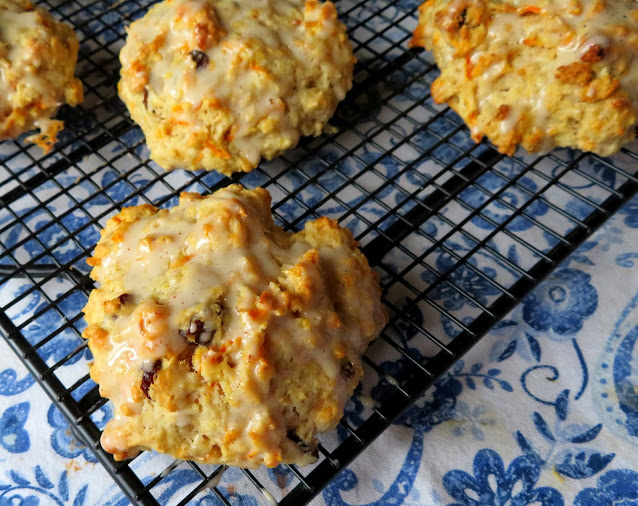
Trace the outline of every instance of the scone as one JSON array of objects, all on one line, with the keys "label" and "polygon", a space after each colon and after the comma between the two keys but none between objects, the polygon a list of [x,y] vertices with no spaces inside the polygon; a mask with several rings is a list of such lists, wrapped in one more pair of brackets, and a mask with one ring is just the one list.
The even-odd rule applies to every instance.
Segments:
[{"label": "scone", "polygon": [[303,231],[293,234],[284,233],[271,219],[269,193],[261,187],[251,192],[235,184],[206,197],[183,192],[177,207],[162,210],[149,205],[126,208],[109,220],[89,262],[93,267],[91,276],[100,286],[92,291],[84,311],[88,327],[83,331],[94,357],[90,375],[100,386],[100,394],[114,402],[114,417],[102,432],[101,445],[118,460],[135,456],[142,449],[153,449],[182,459],[252,468],[287,463],[308,464],[316,459],[317,433],[333,429],[342,415],[345,404],[362,376],[361,354],[387,321],[377,277],[366,261],[351,233],[325,217],[307,223]]},{"label": "scone", "polygon": [[502,153],[512,155],[519,143],[529,152],[546,152],[555,147],[572,147],[608,156],[636,138],[638,119],[638,3],[634,0],[427,0],[420,8],[419,23],[411,43],[432,50],[441,73],[432,86],[432,96],[437,103],[447,102],[467,123],[476,142],[485,134]]},{"label": "scone", "polygon": [[350,43],[332,2],[293,0],[167,0],[156,5],[141,19],[129,25],[126,44],[119,55],[122,65],[119,93],[134,120],[142,127],[153,160],[165,169],[216,170],[224,174],[255,169],[261,158],[270,159],[296,145],[301,135],[319,135],[352,84],[354,59]]},{"label": "scone", "polygon": [[83,100],[82,83],[74,76],[79,44],[74,32],[67,24],[57,21],[45,10],[35,6],[28,0],[0,0],[0,140],[10,139],[37,128],[40,132],[29,137],[27,141],[37,143],[45,152],[49,152],[56,140],[57,133],[63,128],[63,121],[50,119],[62,104],[76,105]]}]

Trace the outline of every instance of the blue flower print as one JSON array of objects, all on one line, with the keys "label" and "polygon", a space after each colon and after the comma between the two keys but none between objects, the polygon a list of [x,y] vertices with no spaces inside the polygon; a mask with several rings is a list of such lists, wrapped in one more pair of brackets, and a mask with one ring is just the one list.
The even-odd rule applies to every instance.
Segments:
[{"label": "blue flower print", "polygon": [[[602,162],[598,157],[590,156],[582,157],[582,151],[569,148],[564,148],[555,152],[557,157],[563,160],[563,163],[557,163],[551,172],[552,177],[558,177],[567,164],[578,164],[578,168],[580,173],[589,175],[587,178],[579,177],[572,179],[570,177],[569,183],[563,181],[563,184],[567,183],[571,189],[583,189],[595,187],[602,182],[611,188],[616,188],[619,171],[610,167],[610,163]],[[624,163],[619,159],[617,159],[617,166],[623,167]]]},{"label": "blue flower print", "polygon": [[[232,493],[223,487],[219,487],[220,491],[227,497],[233,505],[242,506],[258,506],[258,502],[256,498],[248,494],[240,494],[234,491]],[[211,494],[204,497],[197,502],[195,506],[217,506],[222,502]]]},{"label": "blue flower print", "polygon": [[598,479],[597,488],[587,488],[581,491],[576,497],[574,504],[576,506],[638,506],[638,474],[634,471],[626,469],[610,470]]},{"label": "blue flower print", "polygon": [[478,405],[472,409],[467,403],[460,401],[457,405],[453,418],[457,423],[452,431],[455,436],[460,437],[469,432],[473,435],[474,439],[482,441],[485,437],[482,427],[494,424],[494,420],[483,417],[487,413],[487,409],[485,405]]},{"label": "blue flower print", "polygon": [[[268,474],[270,479],[281,489],[286,489],[290,485],[293,480],[294,476],[292,472],[286,467],[280,466],[276,466],[278,467],[268,469]],[[341,438],[345,440],[345,437]]]},{"label": "blue flower print", "polygon": [[31,387],[35,383],[35,379],[29,374],[27,372],[23,378],[18,379],[18,375],[14,369],[4,369],[0,374],[0,396],[11,396],[19,394]]},{"label": "blue flower print", "polygon": [[[530,195],[537,192],[538,188],[535,182],[529,178],[523,176],[518,183],[520,188],[510,187],[501,194],[499,198],[482,210],[483,214],[496,223],[502,223],[519,207],[530,199]],[[470,186],[461,193],[460,198],[474,209],[479,208],[494,193],[498,191],[507,184],[507,179],[493,172],[488,172],[479,178],[477,182],[486,192],[474,186]],[[540,200],[535,200],[525,210],[526,215],[532,217],[542,216],[548,212],[548,206]],[[509,223],[507,229],[514,231],[523,231],[532,227],[534,223],[524,216],[518,216]],[[472,219],[472,223],[481,228],[492,230],[494,225],[479,217]]]},{"label": "blue flower print", "polygon": [[27,506],[50,505],[62,506],[66,504],[72,504],[76,506],[85,506],[88,487],[86,483],[77,493],[74,498],[70,497],[68,471],[62,471],[58,480],[48,474],[37,464],[34,469],[35,480],[26,478],[23,474],[15,470],[11,470],[6,473],[11,482],[5,483],[0,482],[0,506]]},{"label": "blue flower print", "polygon": [[[423,405],[412,405],[393,423],[411,428],[417,431],[428,432],[435,426],[453,418],[455,412],[457,400],[463,390],[463,384],[451,374],[447,373],[435,383],[432,391]],[[402,358],[396,361],[381,362],[381,368],[384,373],[393,378],[399,379],[403,382],[412,382],[419,377],[414,366],[408,359]],[[384,378],[371,390],[371,398],[381,404],[388,402],[396,395],[397,389]],[[357,426],[362,424],[364,420],[359,414],[364,410],[360,400],[354,398],[355,406],[359,404],[360,408],[355,408],[358,417],[354,421]],[[417,349],[408,349],[412,357],[419,361],[424,361]]]},{"label": "blue flower print", "polygon": [[584,320],[593,314],[597,307],[598,301],[597,290],[590,284],[591,276],[584,272],[569,268],[558,269],[548,280],[523,300],[522,316],[525,322],[537,331],[544,331],[553,330],[556,335],[563,336],[572,335],[582,328]]},{"label": "blue flower print", "polygon": [[[499,506],[507,504],[514,506],[521,506],[531,504],[539,504],[543,506],[562,506],[564,502],[562,496],[556,489],[548,487],[534,488],[540,476],[540,466],[538,461],[528,456],[520,456],[513,460],[506,471],[502,459],[493,449],[482,449],[475,456],[473,463],[474,477],[462,470],[451,470],[443,478],[443,484],[446,490],[457,502],[448,506],[486,506],[490,505]],[[490,481],[495,481],[494,489]]]},{"label": "blue flower print", "polygon": [[[431,297],[435,300],[442,300],[446,309],[455,311],[461,309],[466,303],[473,304],[460,292],[453,285],[463,290],[482,304],[487,304],[488,296],[502,293],[484,277],[479,274],[479,269],[475,270],[465,265],[461,265],[452,272],[447,280],[452,284],[444,282],[438,285],[431,293]],[[436,259],[436,266],[439,273],[444,274],[456,265],[457,261],[447,254],[443,254]],[[485,274],[488,278],[495,279],[497,274],[495,270],[489,267],[481,267],[480,271]],[[432,282],[435,278],[431,272],[426,271],[422,276],[426,282]],[[470,258],[469,263],[476,266],[476,259]]]},{"label": "blue flower print", "polygon": [[[49,304],[43,298],[41,293],[36,291],[25,297],[27,304],[20,312],[18,317],[30,316],[36,312],[40,315],[24,328],[23,333],[31,345],[36,344],[53,329],[60,328],[66,319],[53,309],[45,310]],[[38,348],[38,354],[45,361],[59,361],[75,350],[83,342],[72,329],[66,329],[57,334],[55,338],[50,340]],[[77,311],[84,304],[85,300],[82,294],[78,292],[63,298],[58,298],[69,288],[61,277],[50,281],[50,287],[56,289],[55,295],[58,299],[58,307],[67,314]],[[84,357],[89,358],[90,352],[87,348],[84,352],[78,353],[65,362],[65,366],[72,365]],[[30,285],[24,284],[17,288],[14,293],[17,298],[30,289]]]},{"label": "blue flower print", "polygon": [[[90,450],[77,440],[71,431],[68,423],[60,411],[52,404],[49,409],[47,415],[48,422],[54,430],[51,436],[51,446],[59,455],[70,459],[82,456],[89,462],[96,463],[97,459]],[[107,404],[95,413],[99,414],[103,414],[103,419],[95,421],[99,428],[103,428],[107,420],[111,418],[112,414],[112,410],[111,405]]]},{"label": "blue flower print", "polygon": [[23,402],[10,407],[4,412],[0,418],[0,446],[11,453],[23,453],[29,450],[30,446],[30,441],[28,432],[23,428],[27,420],[30,408],[29,402]]},{"label": "blue flower print", "polygon": [[624,219],[624,224],[632,228],[638,228],[638,198],[635,197],[628,203],[619,210],[619,214],[626,215]]},{"label": "blue flower print", "polygon": [[[574,218],[574,220],[569,219],[569,224],[565,227],[560,227],[560,230],[554,230],[564,236],[575,229],[579,226],[577,220],[583,221],[595,211],[595,207],[587,202],[576,198],[577,199],[570,200],[561,206],[567,214]],[[546,241],[549,248],[553,248],[560,243],[560,240],[555,236],[546,231],[543,231],[543,236]],[[597,199],[591,199],[594,203]]]},{"label": "blue flower print", "polygon": [[417,0],[400,0],[398,4],[399,8],[403,9],[404,11],[411,12],[415,10],[420,4],[421,3]]}]

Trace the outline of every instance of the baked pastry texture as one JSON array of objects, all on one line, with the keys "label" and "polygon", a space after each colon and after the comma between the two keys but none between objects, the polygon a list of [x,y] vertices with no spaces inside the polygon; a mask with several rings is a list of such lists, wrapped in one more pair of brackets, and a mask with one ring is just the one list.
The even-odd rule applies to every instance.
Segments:
[{"label": "baked pastry texture", "polygon": [[93,267],[91,276],[100,286],[92,291],[84,311],[88,326],[83,333],[95,358],[90,375],[100,386],[100,394],[114,402],[114,418],[107,424],[101,439],[103,448],[120,460],[134,456],[141,450],[150,448],[184,459],[246,467],[275,466],[282,462],[304,464],[316,460],[317,433],[333,429],[343,414],[343,408],[362,375],[360,355],[387,322],[377,277],[366,261],[351,233],[325,217],[308,223],[296,234],[285,233],[271,220],[269,192],[260,188],[250,191],[235,184],[206,197],[183,192],[177,207],[161,210],[149,205],[126,208],[109,220],[89,262]]},{"label": "baked pastry texture", "polygon": [[74,32],[67,24],[55,20],[50,13],[26,0],[0,0],[0,140],[14,138],[25,132],[38,128],[40,132],[27,138],[28,142],[36,143],[47,153],[56,141],[57,134],[63,127],[63,121],[50,119],[62,104],[76,105],[83,100],[82,83],[74,76],[79,44]]},{"label": "baked pastry texture", "polygon": [[411,43],[432,50],[441,73],[432,86],[432,96],[437,103],[447,102],[467,123],[476,143],[485,135],[504,153],[512,155],[519,143],[529,152],[546,152],[555,147],[572,147],[608,156],[636,138],[638,119],[638,4],[633,0],[429,0],[420,6],[419,23]]},{"label": "baked pastry texture", "polygon": [[216,170],[225,174],[255,169],[261,158],[270,159],[297,144],[301,135],[319,135],[352,84],[354,59],[351,46],[333,3],[297,0],[167,0],[156,5],[141,19],[129,25],[126,44],[119,55],[122,65],[119,93],[134,119],[142,128],[153,159],[165,169]]}]

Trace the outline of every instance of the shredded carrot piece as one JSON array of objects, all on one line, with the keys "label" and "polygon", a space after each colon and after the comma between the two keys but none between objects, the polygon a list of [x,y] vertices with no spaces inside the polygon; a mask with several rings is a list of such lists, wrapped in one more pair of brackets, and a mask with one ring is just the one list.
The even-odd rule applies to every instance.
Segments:
[{"label": "shredded carrot piece", "polygon": [[535,34],[534,36],[526,38],[523,40],[523,44],[530,47],[534,47],[542,45],[539,42],[538,38]]},{"label": "shredded carrot piece", "polygon": [[218,99],[214,97],[213,97],[209,99],[206,99],[206,107],[213,109],[220,109],[221,105]]},{"label": "shredded carrot piece", "polygon": [[471,63],[470,55],[466,55],[466,67],[465,65],[466,77],[471,80],[474,67],[474,66],[472,62]]},{"label": "shredded carrot piece", "polygon": [[214,144],[210,142],[206,142],[206,147],[215,155],[223,159],[229,159],[231,158],[229,153],[225,150]]},{"label": "shredded carrot piece", "polygon": [[536,6],[530,5],[531,6],[526,6],[522,7],[518,10],[518,14],[520,15],[531,14],[540,14],[542,9]]},{"label": "shredded carrot piece", "polygon": [[249,66],[250,69],[254,71],[266,73],[268,72],[262,67],[256,64],[252,63]]}]

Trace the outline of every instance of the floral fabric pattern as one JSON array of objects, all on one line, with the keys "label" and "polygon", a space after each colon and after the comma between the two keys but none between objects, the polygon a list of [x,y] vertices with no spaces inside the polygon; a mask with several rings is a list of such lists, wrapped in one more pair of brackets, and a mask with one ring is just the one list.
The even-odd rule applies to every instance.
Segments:
[{"label": "floral fabric pattern", "polygon": [[[547,487],[534,488],[541,474],[539,463],[529,456],[519,456],[505,469],[502,459],[494,450],[486,449],[479,451],[474,458],[473,467],[474,477],[463,471],[455,470],[448,472],[443,479],[443,484],[448,494],[457,501],[453,506],[466,505],[477,506],[487,504],[501,504],[524,505],[537,503],[546,506],[563,506],[563,498],[557,490]],[[496,490],[492,489],[491,477],[496,485]],[[517,485],[518,490],[513,489]]]},{"label": "floral fabric pattern", "polygon": [[[313,504],[344,505],[451,505],[638,506],[638,337],[638,227],[633,226],[638,196],[577,250],[488,333],[466,356],[456,362],[435,384],[422,400],[408,408],[386,432],[318,495]],[[62,415],[0,341],[0,504],[56,504],[125,506],[129,502],[102,468],[93,453],[81,444]],[[462,268],[454,269],[456,260],[474,246],[461,238],[446,251],[436,251],[427,269],[419,276],[424,288],[434,285],[428,296],[461,322],[469,322],[478,304],[487,305],[500,293],[496,285],[504,282],[502,264],[474,255]],[[396,319],[397,339],[416,362],[425,361],[429,350],[420,347],[418,328],[438,325],[451,339],[459,332],[454,319],[420,309],[411,294],[399,297],[404,317]],[[35,344],[48,328],[62,324],[62,314],[42,310],[47,304],[37,292],[15,311],[17,321],[35,315],[25,326],[25,336]],[[224,471],[218,489],[232,504],[269,504],[270,498],[257,490],[238,469]],[[185,464],[174,469],[158,486],[156,497],[161,504],[176,504],[201,478]],[[347,406],[346,419],[355,427],[364,422],[370,403],[385,403],[397,390],[384,377],[371,390],[369,399],[354,397]],[[40,348],[40,356],[50,364],[70,354],[80,344],[72,332],[64,330]],[[281,498],[298,483],[292,472],[284,467],[256,471],[258,478]],[[159,474],[171,460],[146,452],[134,462],[146,483]],[[57,278],[50,283],[51,296],[61,296],[60,308],[70,310],[80,302],[66,296],[71,282]],[[399,376],[409,363],[407,358],[376,357],[386,378]],[[61,369],[61,374],[85,376],[88,352],[80,349]],[[193,505],[219,505],[219,498],[210,490],[195,496]],[[107,403],[90,416],[99,428],[113,415]],[[328,448],[349,436],[342,427],[323,438]],[[509,262],[521,260],[514,247],[494,245]],[[89,380],[73,394],[80,397],[97,387]],[[18,280],[10,287],[15,297],[29,288]],[[436,237],[440,224],[427,222],[425,233]],[[529,210],[543,215],[551,211],[542,206]],[[530,233],[521,220],[513,230]],[[478,197],[465,195],[470,204]],[[11,240],[21,240],[17,230]]]},{"label": "floral fabric pattern", "polygon": [[[582,222],[636,174],[635,143],[609,161],[568,149],[540,157],[519,153],[511,157],[497,155],[487,143],[475,144],[457,116],[432,101],[429,87],[437,75],[429,54],[406,50],[418,0],[342,2],[337,6],[360,43],[355,45],[358,81],[334,119],[337,132],[301,141],[301,146],[236,179],[249,188],[264,184],[273,194],[275,219],[295,230],[314,212],[337,219],[358,237],[379,274],[393,321],[369,351],[370,361],[360,390],[346,406],[345,420],[356,429],[372,416],[373,410],[401,396],[396,377],[413,386],[424,379],[431,358],[450,350],[455,360],[422,398],[408,407],[378,439],[316,495],[313,505],[348,506],[638,506],[638,196],[629,201],[514,308],[507,293],[569,237],[582,238]],[[76,285],[88,270],[84,255],[99,239],[100,227],[119,207],[151,202],[173,206],[180,191],[202,191],[225,182],[218,173],[163,172],[150,162],[142,133],[127,118],[114,89],[120,65],[116,57],[127,16],[140,17],[150,2],[99,0],[88,2],[57,2],[53,13],[74,23],[81,41],[80,56],[92,58],[86,82],[87,104],[98,103],[104,109],[93,113],[87,105],[80,116],[61,110],[66,126],[60,141],[71,143],[65,153],[52,153],[47,162],[51,177],[34,164],[34,148],[17,149],[12,141],[0,143],[3,186],[0,210],[0,267],[9,269],[33,259],[43,277],[1,278],[0,299],[5,315],[48,367],[63,361],[53,372],[63,388],[55,394],[91,404],[99,398],[98,388],[86,375],[91,355],[79,335],[85,326],[80,314],[89,284]],[[126,506],[129,501],[5,342],[0,338],[0,505]],[[190,505],[207,506],[222,504],[268,506],[282,499],[300,483],[295,472],[284,466],[246,472],[226,468],[192,498]],[[143,484],[156,483],[151,492],[161,505],[176,505],[202,482],[200,473],[186,463],[146,451],[130,465]],[[476,319],[498,305],[513,309],[462,358],[450,344],[459,336],[469,342]],[[344,425],[321,437],[322,447],[331,450],[351,436]],[[89,414],[98,430],[114,415],[108,402]],[[67,277],[47,275],[45,266],[68,264]],[[108,129],[93,137],[101,115],[108,117]],[[42,182],[27,195],[23,189],[31,179]],[[16,199],[5,207],[6,191]],[[352,123],[344,132],[339,122]],[[255,478],[268,489],[255,487]],[[109,43],[107,52],[96,46]]]},{"label": "floral fabric pattern", "polygon": [[613,470],[608,472],[597,480],[597,487],[593,488],[587,488],[578,494],[575,501],[575,506],[612,506],[616,505],[631,506],[638,504],[638,474],[634,471],[625,469],[623,470]]},{"label": "floral fabric pattern", "polygon": [[522,315],[525,322],[537,331],[547,331],[551,329],[555,334],[562,336],[574,334],[582,328],[584,320],[593,314],[597,307],[598,299],[597,291],[590,283],[591,275],[576,269],[564,268],[553,273],[545,283],[522,301],[523,308]]}]

